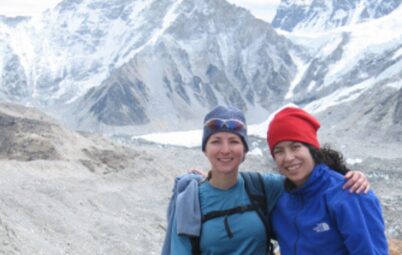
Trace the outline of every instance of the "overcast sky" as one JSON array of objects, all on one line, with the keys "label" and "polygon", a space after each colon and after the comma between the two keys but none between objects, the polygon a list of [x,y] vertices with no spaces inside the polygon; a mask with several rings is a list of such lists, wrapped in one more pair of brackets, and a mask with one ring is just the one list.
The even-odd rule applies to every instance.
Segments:
[{"label": "overcast sky", "polygon": [[1,15],[12,16],[31,16],[37,14],[39,14],[46,9],[54,7],[61,0],[0,0],[0,13]]},{"label": "overcast sky", "polygon": [[[54,7],[60,0],[0,0],[0,15],[12,16],[16,16],[20,15],[25,16],[32,16],[40,13],[46,9]],[[270,22],[274,16],[276,8],[280,1],[281,0],[227,0],[227,1],[243,7],[249,9],[256,17]]]}]

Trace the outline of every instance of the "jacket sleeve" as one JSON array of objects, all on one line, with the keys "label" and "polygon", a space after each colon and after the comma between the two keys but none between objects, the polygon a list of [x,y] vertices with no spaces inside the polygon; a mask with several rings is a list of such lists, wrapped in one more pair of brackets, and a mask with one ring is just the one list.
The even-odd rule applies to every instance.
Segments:
[{"label": "jacket sleeve", "polygon": [[[203,177],[192,174],[185,174],[181,176],[176,177],[172,193],[167,212],[167,226],[166,233],[161,252],[162,255],[191,254],[191,244],[188,236],[178,234],[178,227],[177,220],[178,210],[183,215],[184,211],[190,212],[186,208],[181,205],[188,200],[184,199],[178,199],[184,194],[190,194],[189,196],[194,199],[194,194],[191,192],[185,192],[190,187],[195,187],[194,191],[197,195],[198,198],[198,186],[197,181]],[[181,227],[181,231],[185,233],[195,233],[199,234],[200,228],[194,221],[195,217],[189,217],[193,215],[188,213],[190,215],[182,216],[184,222]],[[193,212],[197,209],[199,210],[199,208],[195,208]],[[197,218],[201,218],[199,214]],[[199,205],[199,201],[196,201]]]},{"label": "jacket sleeve", "polygon": [[178,190],[177,186],[180,179],[179,177],[176,177],[172,191],[172,196],[169,202],[168,208],[167,211],[167,227],[163,244],[162,246],[161,255],[170,255],[171,243],[171,237],[174,214],[176,206],[176,199],[178,191],[176,190]]},{"label": "jacket sleeve", "polygon": [[170,255],[174,255],[178,254],[183,255],[190,255],[192,254],[191,249],[192,251],[191,243],[189,237],[185,235],[178,235],[177,230],[177,224],[175,215],[173,215],[173,219],[171,233],[170,232],[171,237],[170,250]]},{"label": "jacket sleeve", "polygon": [[265,173],[263,174],[262,174],[264,182],[264,186],[267,198],[267,200],[268,212],[272,212],[272,211],[276,204],[281,194],[283,193],[284,189],[284,177],[277,174]]},{"label": "jacket sleeve", "polygon": [[359,255],[363,254],[372,255],[380,255],[388,254],[388,247],[385,232],[384,220],[383,220],[380,203],[372,191],[368,194],[351,194],[345,190],[330,207],[332,217],[335,217],[339,231],[343,237],[345,245],[351,255]]}]

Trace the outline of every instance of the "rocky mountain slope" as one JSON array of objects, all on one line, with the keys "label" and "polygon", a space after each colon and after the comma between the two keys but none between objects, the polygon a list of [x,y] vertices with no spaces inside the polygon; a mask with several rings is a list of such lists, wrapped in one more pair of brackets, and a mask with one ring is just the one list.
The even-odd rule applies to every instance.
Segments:
[{"label": "rocky mountain slope", "polygon": [[[0,252],[8,255],[47,254],[63,255],[68,254],[80,255],[93,254],[159,254],[166,226],[165,215],[174,177],[190,169],[195,168],[207,170],[206,161],[199,148],[191,149],[172,146],[165,146],[134,141],[129,147],[116,144],[98,135],[77,133],[62,127],[51,118],[34,109],[8,104],[0,104],[0,140],[1,144],[0,161],[2,166],[0,170],[0,237],[2,241]],[[402,160],[368,159],[361,163],[354,165],[354,169],[363,169],[369,177],[372,186],[381,199],[387,226],[387,235],[393,239],[402,239],[402,222],[400,218],[402,205],[402,173],[399,169]],[[272,161],[263,156],[249,155],[241,169],[256,171],[273,169]],[[251,138],[253,146],[265,146],[265,141]]]},{"label": "rocky mountain slope", "polygon": [[[22,21],[13,27],[4,22],[0,31],[1,65],[0,99],[42,107],[70,126],[81,129],[114,133],[129,130],[143,133],[152,130],[185,129],[194,126],[206,111],[218,103],[235,104],[246,111],[265,112],[279,102],[278,95],[283,95],[296,71],[295,66],[289,54],[290,42],[275,32],[269,24],[255,18],[247,11],[223,0],[185,0],[119,1],[92,0],[78,1],[64,0],[52,10],[46,12],[40,17]],[[261,121],[262,115],[257,115]]]},{"label": "rocky mountain slope", "polygon": [[[289,102],[293,102],[321,116],[332,137],[356,137],[374,142],[399,140],[402,127],[400,122],[401,60],[401,33],[393,28],[402,26],[400,1],[389,2],[366,0],[341,3],[334,1],[282,1],[277,17],[285,23],[285,17],[294,17],[295,10],[301,6],[307,11],[302,20],[293,20],[294,24],[311,24],[310,33],[277,33],[269,24],[255,18],[250,13],[223,0],[215,1],[174,0],[158,1],[116,1],[94,0],[77,1],[65,0],[54,8],[33,19],[0,19],[0,74],[0,99],[40,107],[69,127],[112,135],[126,134],[133,135],[166,130],[186,130],[196,128],[204,113],[217,103],[233,104],[244,110],[250,123],[262,122],[277,108]],[[331,23],[339,13],[345,13],[344,21]],[[313,32],[315,26],[321,27],[322,33]],[[313,23],[315,19],[326,21],[322,23]],[[352,106],[356,111],[349,115]]]},{"label": "rocky mountain slope", "polygon": [[[0,246],[0,253],[10,255],[43,254],[65,255],[110,254],[128,255],[141,254],[159,254],[164,234],[166,222],[165,215],[174,177],[191,168],[206,169],[204,157],[199,150],[143,144],[135,144],[130,148],[115,144],[97,135],[80,134],[64,128],[52,119],[36,110],[15,105],[0,104],[0,140],[1,144],[0,159],[1,164],[0,175],[0,238],[3,242]],[[264,168],[264,159],[257,158],[245,164],[255,170]]]},{"label": "rocky mountain slope", "polygon": [[[395,24],[401,24],[402,7],[399,6],[386,16],[357,24],[346,26],[340,26],[329,31],[318,33],[302,33],[294,32],[285,35],[295,44],[308,49],[310,57],[302,61],[297,76],[293,81],[286,100],[302,105],[307,109],[320,117],[327,133],[332,137],[336,138],[356,139],[362,141],[369,141],[374,144],[389,143],[400,144],[402,127],[400,122],[401,118],[402,83],[400,81],[402,76],[401,67],[401,51],[402,45],[399,39],[402,35],[394,30]],[[371,3],[378,1],[367,1]]]},{"label": "rocky mountain slope", "polygon": [[[401,69],[401,32],[393,28],[402,26],[400,1],[365,0],[340,2],[336,1],[282,1],[276,18],[285,24],[287,18],[293,18],[292,24],[304,24],[305,33],[277,33],[269,24],[255,18],[247,11],[221,0],[142,1],[64,0],[54,8],[33,19],[0,19],[0,73],[0,99],[40,107],[69,127],[112,135],[127,134],[136,135],[158,131],[193,129],[198,126],[203,114],[217,103],[233,104],[244,110],[250,123],[262,122],[277,108],[289,102],[295,103],[321,116],[332,136],[356,136],[360,139],[371,138],[373,142],[399,140],[402,127],[400,121]],[[294,15],[299,7],[306,11],[298,21]],[[349,110],[351,106],[356,110],[352,115]],[[322,33],[313,32],[316,26]]]}]

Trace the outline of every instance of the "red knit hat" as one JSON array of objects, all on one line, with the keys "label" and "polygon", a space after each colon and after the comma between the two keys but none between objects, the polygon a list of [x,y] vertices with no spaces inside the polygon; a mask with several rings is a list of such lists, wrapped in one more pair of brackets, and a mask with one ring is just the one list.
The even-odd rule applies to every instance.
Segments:
[{"label": "red knit hat", "polygon": [[318,149],[321,147],[317,138],[317,131],[320,127],[320,124],[316,118],[302,109],[293,107],[286,107],[277,113],[269,124],[267,132],[267,141],[272,155],[273,149],[279,142],[286,141],[294,141],[303,142],[311,145]]}]

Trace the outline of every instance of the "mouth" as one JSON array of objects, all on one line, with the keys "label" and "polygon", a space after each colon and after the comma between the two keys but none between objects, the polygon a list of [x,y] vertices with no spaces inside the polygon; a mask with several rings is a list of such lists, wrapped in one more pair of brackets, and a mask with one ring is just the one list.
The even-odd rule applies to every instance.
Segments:
[{"label": "mouth", "polygon": [[286,170],[292,173],[298,172],[296,171],[303,165],[301,164],[292,164],[294,165],[286,166],[285,168]]},{"label": "mouth", "polygon": [[232,161],[232,158],[218,158],[218,162],[219,161],[223,163],[227,163]]}]

